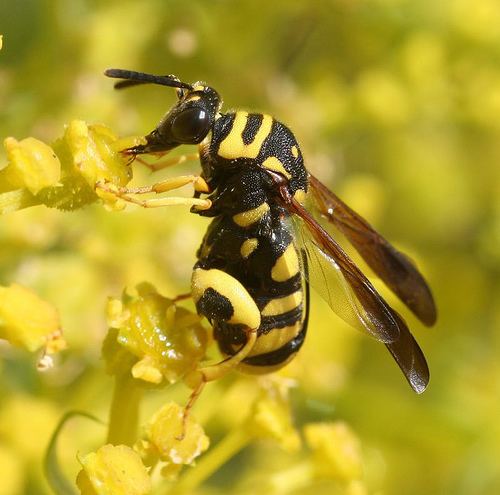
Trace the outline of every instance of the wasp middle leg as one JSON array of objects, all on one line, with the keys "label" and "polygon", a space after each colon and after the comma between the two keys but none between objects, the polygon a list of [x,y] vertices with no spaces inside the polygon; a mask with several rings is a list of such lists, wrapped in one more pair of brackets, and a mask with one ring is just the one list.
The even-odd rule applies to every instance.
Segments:
[{"label": "wasp middle leg", "polygon": [[[154,172],[173,166],[179,165],[185,162],[190,161],[194,161],[199,159],[199,153],[192,153],[190,154],[185,154],[167,158],[158,162],[152,163],[145,160],[136,155],[135,160],[148,168],[153,172]],[[160,158],[163,154],[158,154]]]}]

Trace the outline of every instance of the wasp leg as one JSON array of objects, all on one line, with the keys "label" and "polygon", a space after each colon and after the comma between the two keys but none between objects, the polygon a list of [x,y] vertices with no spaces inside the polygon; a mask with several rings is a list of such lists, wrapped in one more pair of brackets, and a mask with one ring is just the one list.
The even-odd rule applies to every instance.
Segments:
[{"label": "wasp leg", "polygon": [[159,162],[153,163],[148,162],[137,156],[135,158],[138,162],[147,167],[153,172],[157,171],[173,166],[181,164],[187,161],[193,161],[199,159],[199,153],[193,153],[191,154],[186,154],[173,157],[163,160]]},{"label": "wasp leg", "polygon": [[191,206],[196,206],[197,209],[205,210],[211,208],[211,201],[207,199],[180,197],[174,197],[158,198],[143,200],[134,197],[134,195],[153,193],[157,194],[179,188],[186,184],[193,183],[196,191],[204,192],[208,187],[204,179],[198,176],[190,175],[192,176],[181,176],[173,178],[148,186],[136,188],[128,188],[118,187],[109,183],[100,183],[96,184],[96,188],[114,196],[127,202],[135,204],[145,208],[149,208],[180,205]]},{"label": "wasp leg", "polygon": [[238,352],[231,356],[216,364],[204,367],[197,370],[188,375],[185,380],[191,387],[195,386],[198,387],[210,381],[213,381],[223,377],[229,372],[233,370],[248,356],[256,342],[257,336],[257,329],[247,329],[245,332],[247,339],[246,343],[241,348]]},{"label": "wasp leg", "polygon": [[204,388],[207,382],[221,378],[229,372],[233,370],[248,356],[256,342],[257,336],[257,329],[246,329],[247,341],[237,353],[230,357],[216,364],[201,368],[190,373],[184,380],[193,390],[187,403],[184,409],[182,421],[182,433],[177,437],[178,441],[183,439],[186,432],[187,422],[190,412]]},{"label": "wasp leg", "polygon": [[191,298],[191,294],[190,292],[188,293],[181,294],[177,296],[173,299],[173,301],[174,303]]},{"label": "wasp leg", "polygon": [[210,200],[206,199],[175,197],[171,197],[159,199],[139,200],[135,198],[131,197],[123,196],[119,196],[126,201],[133,203],[145,208],[152,208],[170,206],[175,206],[182,205],[191,207],[194,206],[198,209],[205,210],[210,208],[212,204]]}]

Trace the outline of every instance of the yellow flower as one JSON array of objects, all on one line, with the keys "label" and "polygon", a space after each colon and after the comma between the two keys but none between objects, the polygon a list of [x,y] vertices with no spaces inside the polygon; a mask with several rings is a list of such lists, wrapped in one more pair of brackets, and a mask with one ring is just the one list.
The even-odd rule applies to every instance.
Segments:
[{"label": "yellow flower", "polygon": [[4,147],[7,154],[8,164],[3,173],[3,179],[14,189],[23,187],[29,190],[32,194],[36,194],[45,187],[54,186],[58,184],[61,176],[61,164],[51,147],[40,141],[31,137],[18,141],[14,137],[9,137],[4,140]]},{"label": "yellow flower", "polygon": [[153,465],[162,460],[165,464],[162,470],[163,475],[170,478],[178,472],[182,466],[192,464],[196,458],[208,448],[209,440],[201,426],[189,417],[184,422],[184,409],[173,402],[167,404],[155,413],[145,428],[144,437],[138,444],[138,449],[146,460],[146,464]]},{"label": "yellow flower", "polygon": [[77,476],[77,484],[82,495],[146,495],[151,493],[152,487],[148,472],[137,453],[129,447],[122,445],[113,446],[108,444],[89,454],[80,459],[83,468]]},{"label": "yellow flower", "polygon": [[[131,170],[128,165],[129,159],[120,152],[126,145],[127,141],[117,139],[110,129],[101,124],[89,125],[80,120],[73,120],[67,126],[63,137],[55,142],[53,147],[62,164],[62,187],[58,189],[50,188],[40,195],[42,202],[48,206],[66,210],[72,210],[94,201],[98,198],[95,188],[98,182],[109,182],[117,186],[125,186],[131,178]],[[115,199],[108,201],[111,206],[115,206]]]},{"label": "yellow flower", "polygon": [[10,287],[0,287],[0,337],[6,339],[12,344],[32,352],[36,351],[42,348],[49,354],[57,352],[65,348],[66,344],[62,336],[58,312],[52,305],[40,298],[31,290],[13,283]]},{"label": "yellow flower", "polygon": [[95,201],[100,197],[110,209],[123,209],[123,201],[117,201],[116,197],[95,188],[99,183],[106,183],[113,187],[125,186],[131,178],[130,157],[123,154],[122,150],[140,143],[142,139],[135,137],[118,139],[109,128],[101,124],[88,125],[82,120],[73,120],[67,126],[63,137],[59,139],[51,146],[31,137],[18,141],[11,137],[5,139],[4,144],[7,153],[8,165],[0,171],[0,209],[3,213],[39,204],[64,210],[74,210]]},{"label": "yellow flower", "polygon": [[130,170],[124,166],[124,159],[119,159],[119,151],[112,146],[118,139],[107,126],[101,125],[88,125],[84,122],[79,120],[73,120],[67,127],[63,138],[72,156],[72,165],[83,177],[90,186],[94,187],[96,183],[103,180],[119,185],[125,185],[130,178]]},{"label": "yellow flower", "polygon": [[336,422],[332,423],[320,423],[308,424],[304,429],[305,438],[307,443],[313,452],[314,466],[316,474],[320,477],[337,479],[341,481],[352,481],[360,478],[362,473],[362,461],[359,441],[355,435],[345,423],[341,422]]},{"label": "yellow flower", "polygon": [[108,317],[110,326],[118,329],[117,342],[140,360],[133,365],[132,372],[134,377],[150,383],[158,384],[165,380],[171,383],[178,381],[189,371],[193,370],[204,356],[207,343],[206,330],[201,326],[199,317],[185,309],[174,305],[173,301],[162,296],[149,284],[138,285],[136,296],[124,295],[123,300],[111,300],[108,307]]},{"label": "yellow flower", "polygon": [[270,378],[265,382],[268,386],[264,388],[264,392],[261,397],[257,399],[250,414],[250,419],[252,427],[257,436],[275,439],[283,449],[289,452],[296,452],[300,447],[300,438],[293,424],[288,397],[289,381],[276,376]]}]

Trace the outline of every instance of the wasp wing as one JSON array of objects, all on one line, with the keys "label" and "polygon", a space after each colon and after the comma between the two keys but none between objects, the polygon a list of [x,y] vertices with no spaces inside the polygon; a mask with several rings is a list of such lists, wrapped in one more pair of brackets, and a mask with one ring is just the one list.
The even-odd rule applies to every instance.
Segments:
[{"label": "wasp wing", "polygon": [[396,312],[396,316],[399,320],[398,323],[401,330],[400,339],[392,343],[385,344],[391,354],[402,371],[411,387],[419,394],[425,391],[430,379],[430,372],[424,355],[420,347],[409,330],[402,318]]},{"label": "wasp wing", "polygon": [[435,323],[437,315],[435,303],[429,287],[423,277],[410,259],[395,248],[379,234],[360,216],[348,206],[315,177],[310,175],[311,192],[319,213],[341,231],[369,266],[423,323],[430,326]]},{"label": "wasp wing", "polygon": [[292,199],[289,210],[297,215],[292,217],[294,223],[296,236],[309,259],[309,277],[313,285],[325,299],[334,311],[351,325],[363,329],[382,342],[389,343],[397,341],[400,336],[400,330],[395,313],[379,294],[370,282],[335,240],[321,226],[300,203]]},{"label": "wasp wing", "polygon": [[303,273],[315,290],[328,304],[335,313],[351,326],[374,337],[383,342],[395,341],[399,335],[399,331],[392,326],[392,330],[380,335],[379,328],[372,323],[372,318],[359,300],[335,259],[319,247],[312,238],[300,217],[292,216],[292,228],[297,248],[302,254]]},{"label": "wasp wing", "polygon": [[299,249],[307,258],[307,277],[311,284],[320,294],[337,314],[349,324],[356,328],[365,330],[380,341],[384,342],[411,386],[418,393],[424,392],[429,380],[429,370],[424,355],[401,317],[384,300],[369,281],[334,239],[321,226],[300,203],[293,199],[287,204],[291,212],[294,229]]}]

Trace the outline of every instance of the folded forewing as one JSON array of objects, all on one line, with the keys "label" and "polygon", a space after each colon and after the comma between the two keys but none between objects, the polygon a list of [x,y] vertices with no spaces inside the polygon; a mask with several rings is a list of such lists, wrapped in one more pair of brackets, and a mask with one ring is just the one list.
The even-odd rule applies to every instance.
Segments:
[{"label": "folded forewing", "polygon": [[425,280],[416,267],[409,258],[394,247],[371,227],[368,223],[318,180],[310,174],[311,195],[320,214],[339,229],[371,268],[384,282],[410,309],[423,323],[430,326],[436,322],[436,306],[431,292]]}]

